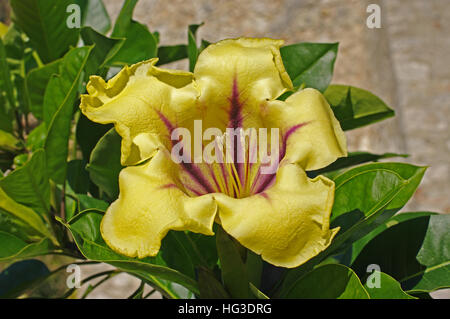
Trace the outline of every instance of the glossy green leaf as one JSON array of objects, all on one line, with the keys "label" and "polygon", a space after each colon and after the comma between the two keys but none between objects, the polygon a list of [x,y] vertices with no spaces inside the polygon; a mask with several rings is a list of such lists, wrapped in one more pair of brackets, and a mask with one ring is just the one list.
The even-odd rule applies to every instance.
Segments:
[{"label": "glossy green leaf", "polygon": [[339,121],[343,130],[350,130],[386,119],[395,115],[394,111],[390,108],[379,98],[373,94],[365,90],[351,86],[337,85],[330,85],[324,93],[325,96],[331,106],[336,117]]},{"label": "glossy green leaf", "polygon": [[375,162],[379,160],[384,159],[396,157],[406,157],[409,155],[402,154],[390,153],[378,154],[374,154],[366,152],[350,152],[347,157],[343,157],[338,159],[333,163],[324,168],[313,171],[308,171],[308,176],[311,178],[329,172],[335,171],[365,163],[370,162]]},{"label": "glossy green leaf", "polygon": [[121,48],[108,60],[108,64],[113,65],[122,65],[133,64],[157,56],[157,39],[154,34],[150,32],[146,26],[133,20],[132,19],[133,11],[138,0],[126,0],[120,12],[111,35],[114,38],[125,38],[125,41]]},{"label": "glossy green leaf", "polygon": [[388,275],[382,272],[375,271],[370,275],[375,276],[379,276],[379,286],[372,285],[367,281],[364,286],[366,290],[370,296],[370,299],[418,299],[409,295],[402,290],[401,286],[395,279]]},{"label": "glossy green leaf", "polygon": [[81,25],[86,27],[90,27],[95,30],[99,32],[104,33],[108,31],[111,27],[111,21],[106,9],[102,1],[103,0],[76,0],[76,4],[80,5],[81,13]]},{"label": "glossy green leaf", "polygon": [[167,267],[159,257],[149,257],[141,259],[133,258],[129,258],[114,252],[105,243],[100,233],[100,223],[103,216],[96,211],[85,211],[71,220],[69,224],[65,224],[70,230],[80,251],[86,258],[90,260],[108,263],[122,270],[137,276],[138,277],[153,282],[157,282],[160,280],[165,280],[172,281],[179,284],[198,294],[197,284],[194,280],[176,270]]},{"label": "glossy green leaf", "polygon": [[79,47],[71,50],[64,58],[60,67],[60,75],[57,77],[52,77],[46,90],[44,101],[44,119],[48,126],[48,132],[45,144],[45,148],[49,175],[52,180],[60,184],[64,183],[66,176],[68,149],[68,143],[74,107],[74,103],[77,96],[78,85],[87,60],[93,47]]},{"label": "glossy green leaf", "polygon": [[313,270],[297,280],[290,290],[285,293],[281,298],[310,299],[369,299],[369,295],[356,274],[349,268],[343,265],[335,264],[327,264],[329,265],[320,266],[314,269]]},{"label": "glossy green leaf", "polygon": [[14,263],[0,273],[0,298],[15,298],[21,295],[33,284],[49,275],[50,271],[44,263],[38,260],[25,260]]},{"label": "glossy green leaf", "polygon": [[188,57],[188,50],[187,45],[181,44],[180,45],[166,46],[160,46],[158,49],[158,57],[159,59],[157,65],[162,65],[184,59]]},{"label": "glossy green leaf", "polygon": [[47,174],[45,155],[44,150],[38,150],[33,155],[29,161],[22,167],[15,170],[0,180],[0,186],[8,196],[18,203],[28,207],[43,216],[47,216],[50,211],[50,186]]},{"label": "glossy green leaf", "polygon": [[114,128],[113,128],[101,138],[91,153],[90,161],[86,168],[89,172],[91,180],[112,199],[117,198],[119,192],[118,177],[122,167],[120,163],[120,157],[121,137],[116,132]]},{"label": "glossy green leaf", "polygon": [[393,225],[380,233],[366,244],[351,266],[359,274],[365,272],[367,265],[372,263],[380,266],[381,271],[385,272],[400,282],[404,290],[419,292],[427,292],[450,287],[450,231],[450,215],[430,215],[416,214],[410,218],[406,218],[402,221],[394,220]]},{"label": "glossy green leaf", "polygon": [[189,25],[188,30],[188,43],[187,50],[189,61],[189,69],[192,73],[193,72],[198,56],[200,52],[197,46],[197,41],[196,34],[199,27],[203,25],[203,23],[200,24],[195,24]]},{"label": "glossy green leaf", "polygon": [[50,0],[11,0],[10,3],[14,13],[13,18],[16,24],[25,32],[44,63],[48,63],[59,58],[72,46],[76,46],[78,39],[79,28],[69,28],[67,23],[70,13],[65,12],[69,5],[73,3],[71,0],[60,0],[56,1]]},{"label": "glossy green leaf", "polygon": [[220,227],[217,228],[216,235],[217,249],[219,257],[222,276],[222,280],[226,289],[233,298],[249,298],[249,283],[247,270],[239,252],[237,245],[229,235]]},{"label": "glossy green leaf", "polygon": [[41,67],[37,68],[31,70],[26,77],[26,86],[28,94],[29,102],[29,106],[31,111],[36,118],[41,119],[43,118],[43,107],[45,91],[49,81],[53,74],[59,74],[59,66],[62,59],[59,59]]},{"label": "glossy green leaf", "polygon": [[357,240],[365,235],[389,218],[404,206],[414,193],[425,172],[426,168],[403,163],[374,163],[357,167],[349,170],[335,178],[335,199],[331,217],[332,227],[342,227],[328,250],[329,252],[333,251],[341,245],[348,244]]},{"label": "glossy green leaf", "polygon": [[282,47],[280,51],[286,71],[290,76],[294,86],[302,86],[315,88],[323,92],[328,86],[332,78],[334,65],[338,48],[338,43],[299,43]]}]

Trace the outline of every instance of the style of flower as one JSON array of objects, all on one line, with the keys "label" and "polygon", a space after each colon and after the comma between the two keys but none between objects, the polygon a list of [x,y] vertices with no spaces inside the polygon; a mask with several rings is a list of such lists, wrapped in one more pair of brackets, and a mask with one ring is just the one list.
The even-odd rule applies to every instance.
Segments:
[{"label": "style of flower", "polygon": [[[334,183],[324,176],[309,179],[304,171],[322,168],[347,154],[345,136],[328,103],[318,90],[307,88],[292,94],[285,101],[277,100],[283,93],[293,90],[292,82],[283,65],[279,49],[283,40],[240,38],[220,41],[207,47],[199,56],[193,73],[158,68],[156,58],[124,68],[108,82],[97,76],[92,76],[87,86],[87,94],[82,96],[80,109],[90,120],[100,123],[113,123],[118,134],[122,137],[121,162],[125,167],[119,175],[120,196],[109,207],[102,221],[101,232],[105,241],[113,250],[130,257],[156,256],[160,248],[161,241],[169,230],[194,232],[213,236],[213,222],[219,223],[226,232],[247,248],[261,255],[263,259],[277,266],[295,267],[315,256],[329,246],[338,229],[330,229],[329,221],[334,198]],[[172,136],[175,128],[186,128],[194,135],[194,123],[197,119],[202,121],[202,129],[217,128],[223,132],[227,129],[278,128],[280,132],[278,147],[278,158],[274,172],[264,174],[261,169],[266,166],[259,157],[255,163],[234,160],[218,162],[174,161],[170,153],[176,142],[183,142],[184,157],[191,157],[195,146],[188,140],[173,141]],[[255,151],[238,135],[245,159]]]}]

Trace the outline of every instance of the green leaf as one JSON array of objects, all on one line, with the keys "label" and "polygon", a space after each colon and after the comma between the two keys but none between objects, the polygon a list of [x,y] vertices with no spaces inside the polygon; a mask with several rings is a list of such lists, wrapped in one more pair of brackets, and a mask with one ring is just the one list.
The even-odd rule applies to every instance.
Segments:
[{"label": "green leaf", "polygon": [[315,88],[323,92],[328,86],[332,78],[334,65],[338,48],[338,43],[298,43],[291,45],[285,46],[280,49],[282,59],[287,72],[291,78],[294,86],[303,86]]},{"label": "green leaf", "polygon": [[48,131],[45,143],[45,148],[49,175],[51,179],[60,184],[64,183],[66,176],[68,149],[68,143],[75,100],[77,96],[78,85],[85,65],[91,51],[93,47],[82,47],[73,49],[64,57],[60,70],[60,75],[51,79],[46,91],[44,101],[44,119],[48,126]]},{"label": "green leaf", "polygon": [[397,157],[408,157],[408,155],[404,154],[389,153],[379,154],[374,154],[366,152],[350,152],[347,157],[339,158],[333,163],[324,168],[313,171],[308,171],[308,176],[311,178],[325,173],[334,171],[369,162],[377,161],[383,159]]},{"label": "green leaf", "polygon": [[[44,238],[37,242],[32,243],[28,244],[24,241],[13,235],[5,232],[0,231],[0,239],[3,244],[0,248],[0,262],[23,259],[39,256],[45,255],[50,253],[55,252],[55,248],[50,239],[48,238]],[[6,243],[15,242],[12,244],[6,244]]]},{"label": "green leaf", "polygon": [[237,245],[229,235],[220,227],[218,227],[216,234],[217,247],[222,275],[222,279],[225,287],[230,294],[232,298],[249,298],[249,283],[247,270],[239,252]]},{"label": "green leaf", "polygon": [[[2,91],[5,93],[7,100],[9,104],[9,108],[14,109],[16,106],[16,102],[14,94],[12,80],[10,70],[6,58],[6,53],[4,45],[2,40],[0,37],[0,95]],[[8,112],[8,108],[6,108],[4,113]]]},{"label": "green leaf", "polygon": [[11,59],[20,60],[24,59],[25,48],[26,50],[26,44],[22,36],[21,32],[13,22],[9,27],[7,33],[3,37],[3,41],[5,48],[7,57]]},{"label": "green leaf", "polygon": [[42,67],[33,69],[27,74],[25,82],[29,100],[29,106],[31,111],[36,118],[41,119],[43,118],[43,107],[45,91],[49,81],[53,74],[59,74],[59,67],[62,60],[63,59],[59,59],[43,66]]},{"label": "green leaf", "polygon": [[45,123],[41,123],[31,131],[26,140],[25,144],[27,148],[33,152],[37,151],[39,149],[44,147],[46,135],[47,135],[47,129],[45,125]]},{"label": "green leaf", "polygon": [[319,266],[296,281],[291,287],[281,298],[312,299],[370,299],[369,295],[360,281],[357,275],[349,268],[343,265],[337,264],[329,264],[327,265]]},{"label": "green leaf", "polygon": [[198,282],[199,288],[200,298],[205,299],[226,299],[230,298],[228,294],[222,285],[211,270],[207,268],[201,267],[198,270]]},{"label": "green leaf", "polygon": [[414,193],[425,172],[426,168],[402,163],[374,163],[357,167],[337,176],[334,180],[335,184],[335,202],[332,210],[331,221],[332,227],[340,226],[342,228],[327,251],[332,252],[341,245],[348,244],[357,240],[365,235],[389,218],[404,206]]},{"label": "green leaf", "polygon": [[351,86],[337,85],[330,85],[324,94],[330,104],[335,115],[339,121],[343,130],[349,130],[360,127],[386,119],[395,115],[394,111],[385,104],[380,98],[365,90]]},{"label": "green leaf", "polygon": [[138,0],[126,0],[120,12],[111,35],[114,38],[125,38],[126,40],[120,49],[108,61],[108,65],[121,65],[132,64],[158,56],[157,55],[157,40],[154,34],[150,32],[146,26],[137,22],[132,20],[133,10]]},{"label": "green leaf", "polygon": [[50,186],[47,174],[45,155],[44,151],[42,149],[35,152],[29,161],[22,167],[15,170],[0,180],[0,186],[9,197],[21,204],[28,207],[43,216],[47,216],[50,211]]},{"label": "green leaf", "polygon": [[20,148],[20,141],[14,136],[10,133],[7,132],[0,129],[0,150],[12,152],[17,152]]},{"label": "green leaf", "polygon": [[412,216],[408,216],[401,221],[393,219],[393,225],[384,230],[367,243],[357,257],[352,266],[358,274],[363,274],[368,264],[377,264],[383,272],[387,273],[400,282],[404,290],[416,292],[430,292],[438,289],[450,287],[450,232],[450,215],[431,215],[415,214]]},{"label": "green leaf", "polygon": [[370,299],[418,299],[409,295],[403,291],[400,285],[395,279],[388,275],[382,272],[374,271],[371,276],[379,276],[380,278],[379,287],[370,285],[366,282],[364,286],[366,290],[370,296]]},{"label": "green leaf", "polygon": [[99,32],[104,33],[108,31],[111,27],[111,21],[102,0],[76,0],[76,3],[80,6],[82,14],[81,21],[82,26],[89,27]]},{"label": "green leaf", "polygon": [[[107,263],[147,281],[159,284],[162,288],[161,280],[168,280],[179,284],[196,293],[198,293],[197,285],[195,281],[187,276],[175,270],[165,266],[159,257],[148,257],[141,259],[127,257],[119,254],[110,249],[104,241],[100,233],[100,223],[103,216],[96,211],[85,211],[71,220],[69,224],[65,224],[71,232],[80,251],[87,259]],[[170,295],[175,296],[172,291],[165,291]]]},{"label": "green leaf", "polygon": [[181,44],[180,45],[166,46],[160,46],[158,49],[158,55],[159,61],[158,59],[157,65],[162,65],[184,59],[188,57],[188,50],[187,45]]},{"label": "green leaf", "polygon": [[197,33],[198,28],[204,24],[205,23],[200,23],[202,24],[195,24],[189,25],[188,30],[188,43],[187,50],[189,61],[189,69],[192,73],[193,72],[198,56],[200,52],[197,46],[196,31]]},{"label": "green leaf", "polygon": [[[28,207],[20,204],[11,199],[0,187],[0,213],[6,214],[10,216],[14,219],[18,219],[21,223],[20,224],[24,227],[26,231],[32,234],[37,233],[48,237],[52,237],[43,220],[37,213]],[[31,233],[28,229],[32,229]]]},{"label": "green leaf", "polygon": [[250,284],[249,282],[250,290],[254,296],[258,299],[270,299],[270,298],[258,289],[255,285],[250,282]]},{"label": "green leaf", "polygon": [[96,44],[90,55],[86,65],[86,75],[99,74],[106,76],[106,70],[105,66],[110,58],[115,55],[124,43],[125,39],[112,39],[105,36],[97,32],[89,27],[85,27],[81,29],[81,35],[83,42],[87,45],[91,45]]},{"label": "green leaf", "polygon": [[118,177],[122,167],[120,163],[121,145],[121,137],[116,132],[114,128],[113,128],[101,138],[91,153],[90,161],[86,168],[89,172],[91,180],[112,199],[117,198],[119,192]]},{"label": "green leaf", "polygon": [[91,121],[85,116],[81,113],[77,123],[76,132],[76,138],[81,150],[83,157],[88,162],[92,151],[98,142],[100,138],[104,136],[113,126],[112,124],[108,125],[99,124]]},{"label": "green leaf", "polygon": [[66,19],[70,16],[66,11],[68,6],[73,2],[69,0],[60,0],[56,1],[50,0],[11,0],[10,3],[14,13],[13,18],[16,24],[25,32],[44,63],[53,61],[59,58],[72,46],[76,46],[78,39],[79,28],[68,28]]},{"label": "green leaf", "polygon": [[44,263],[38,260],[25,260],[14,263],[0,273],[0,298],[15,298],[21,295],[33,284],[49,275],[50,271]]}]

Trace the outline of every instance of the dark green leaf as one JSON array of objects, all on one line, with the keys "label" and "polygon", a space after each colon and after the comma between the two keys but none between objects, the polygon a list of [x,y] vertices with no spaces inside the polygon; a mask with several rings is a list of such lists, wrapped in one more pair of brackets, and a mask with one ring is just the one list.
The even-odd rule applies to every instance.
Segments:
[{"label": "dark green leaf", "polygon": [[336,58],[338,47],[338,43],[300,43],[296,44],[290,45],[281,48],[280,50],[284,65],[293,82],[294,86],[302,86],[315,88],[323,92],[328,86],[332,79],[334,64]]},{"label": "dark green leaf", "polygon": [[79,28],[69,28],[66,21],[70,15],[66,11],[68,6],[72,3],[70,0],[60,0],[56,1],[48,0],[11,0],[10,3],[14,13],[13,17],[16,24],[25,32],[44,63],[47,63],[55,60],[62,56],[71,46],[76,46],[78,39]]},{"label": "dark green leaf", "polygon": [[84,114],[80,114],[76,129],[76,138],[79,145],[82,153],[85,160],[89,160],[92,151],[98,142],[100,138],[104,136],[112,127],[112,125],[105,125],[96,123],[89,120]]},{"label": "dark green leaf", "polygon": [[121,137],[116,132],[114,128],[113,128],[101,138],[92,152],[89,164],[87,165],[87,169],[89,172],[91,180],[112,199],[117,198],[119,192],[118,181],[118,177],[122,167],[120,163],[121,145]]},{"label": "dark green leaf", "polygon": [[218,227],[216,234],[217,248],[219,257],[223,283],[227,290],[233,298],[249,298],[249,282],[246,268],[236,243],[233,240],[221,227]]},{"label": "dark green leaf", "polygon": [[32,284],[46,277],[50,272],[46,265],[42,262],[38,260],[23,260],[13,264],[0,273],[0,298],[15,298],[23,294],[28,288]]},{"label": "dark green leaf", "polygon": [[228,294],[218,279],[215,277],[213,272],[209,269],[202,267],[198,268],[198,282],[201,299],[226,299],[230,298]]},{"label": "dark green leaf", "polygon": [[108,60],[108,64],[113,65],[120,65],[133,64],[157,56],[157,40],[154,34],[150,32],[146,26],[137,22],[132,19],[133,10],[138,0],[126,0],[117,19],[111,36],[114,38],[125,38],[126,40],[120,49]]},{"label": "dark green leaf", "polygon": [[199,27],[203,25],[203,23],[199,24],[197,24],[189,25],[188,30],[188,43],[187,50],[189,61],[189,70],[192,72],[194,69],[198,56],[200,52],[197,46],[197,42],[196,33]]},{"label": "dark green leaf", "polygon": [[382,271],[390,275],[400,282],[403,289],[418,292],[428,292],[442,288],[450,288],[450,232],[450,215],[431,215],[415,214],[412,216],[408,216],[401,221],[394,219],[393,225],[380,233],[367,243],[357,257],[352,266],[359,275],[364,273],[368,264],[378,264]]},{"label": "dark green leaf", "polygon": [[378,154],[374,154],[366,152],[350,152],[347,157],[339,158],[333,163],[324,168],[317,170],[308,172],[308,177],[312,178],[318,175],[354,166],[368,162],[379,161],[377,160],[395,157],[406,157],[409,155],[402,154],[390,153]]},{"label": "dark green leaf", "polygon": [[343,265],[335,264],[327,264],[329,265],[320,266],[305,275],[297,280],[290,290],[285,293],[281,298],[292,298],[301,299],[305,298],[312,299],[369,299],[369,295],[360,281],[357,275],[349,268]]},{"label": "dark green leaf", "polygon": [[[9,108],[13,109],[16,107],[16,103],[10,70],[6,58],[6,53],[4,45],[2,40],[0,37],[0,95],[3,91],[9,104]],[[4,111],[6,113],[9,111],[7,106]]]},{"label": "dark green leaf", "polygon": [[324,94],[330,104],[335,115],[339,121],[343,130],[349,130],[360,127],[383,120],[390,117],[394,116],[394,111],[385,104],[380,98],[365,90],[351,86],[335,85],[330,85]]},{"label": "dark green leaf", "polygon": [[[68,149],[68,143],[75,100],[77,96],[78,85],[85,65],[92,48],[93,47],[83,47],[73,49],[64,57],[60,71],[60,75],[56,78],[53,76],[46,90],[44,101],[44,119],[48,126],[48,132],[45,144],[45,148],[49,175],[52,180],[60,184],[64,183],[66,176]],[[51,119],[50,123],[47,119]]]},{"label": "dark green leaf", "polygon": [[187,49],[187,45],[181,44],[180,45],[166,46],[160,46],[158,49],[158,57],[159,59],[157,65],[162,65],[184,59],[188,57]]},{"label": "dark green leaf", "polygon": [[67,167],[67,180],[71,188],[75,193],[84,194],[88,193],[89,187],[89,177],[88,173],[85,168],[86,164],[83,160],[77,160],[79,159],[68,162]]}]

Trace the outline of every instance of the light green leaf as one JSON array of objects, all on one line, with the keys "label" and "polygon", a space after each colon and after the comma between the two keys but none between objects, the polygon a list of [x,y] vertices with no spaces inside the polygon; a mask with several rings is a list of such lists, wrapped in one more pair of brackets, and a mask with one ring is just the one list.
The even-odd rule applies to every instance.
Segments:
[{"label": "light green leaf", "polygon": [[10,133],[7,132],[0,129],[0,150],[12,152],[17,152],[20,148],[20,141],[14,136]]},{"label": "light green leaf", "polygon": [[340,225],[341,229],[327,251],[332,252],[341,245],[351,243],[364,236],[401,209],[413,195],[425,172],[426,168],[402,163],[373,163],[354,168],[334,178],[335,186],[335,202],[332,210],[331,223],[333,228]]},{"label": "light green leaf", "polygon": [[[56,251],[55,247],[49,238],[44,238],[37,242],[27,244],[27,243],[15,236],[5,232],[0,231],[0,239],[2,243],[6,243],[0,247],[0,262],[24,259],[33,257],[40,256],[52,253]],[[12,244],[5,244],[10,243]]]},{"label": "light green leaf", "polygon": [[343,265],[337,264],[327,264],[329,265],[319,266],[297,280],[287,292],[281,297],[284,298],[307,299],[370,299],[369,295],[360,281],[357,275],[349,268]]},{"label": "light green leaf", "polygon": [[382,272],[375,271],[370,275],[375,276],[379,276],[380,279],[379,286],[370,285],[367,281],[364,286],[366,290],[370,296],[370,299],[418,299],[409,295],[403,291],[399,283],[395,279],[388,275]]},{"label": "light green leaf", "polygon": [[339,121],[343,130],[349,130],[360,127],[386,119],[395,115],[394,111],[385,104],[380,98],[365,90],[351,86],[337,85],[330,85],[324,94],[330,104],[335,115]]},{"label": "light green leaf", "polygon": [[87,60],[93,47],[82,47],[73,49],[65,56],[60,67],[60,73],[58,77],[52,77],[46,90],[44,101],[44,120],[48,126],[48,132],[44,147],[46,152],[48,170],[50,178],[58,184],[64,183],[66,176],[68,149],[68,143],[75,100],[77,96],[78,85]]},{"label": "light green leaf", "polygon": [[49,81],[53,74],[59,74],[59,67],[62,60],[63,59],[59,59],[52,62],[41,67],[33,69],[27,74],[25,82],[26,84],[26,89],[28,93],[29,102],[28,103],[31,111],[36,118],[41,119],[43,118],[43,107],[45,91]]},{"label": "light green leaf", "polygon": [[44,63],[48,63],[59,58],[72,46],[76,46],[78,39],[79,28],[68,28],[67,21],[70,13],[66,12],[68,6],[74,2],[67,0],[60,0],[56,1],[50,0],[11,0],[10,3],[14,13],[13,18],[16,24],[25,32]]},{"label": "light green leaf", "polygon": [[298,43],[282,47],[280,51],[286,71],[290,76],[295,87],[302,86],[315,88],[323,92],[328,86],[332,78],[334,65],[338,48],[338,43]]}]

